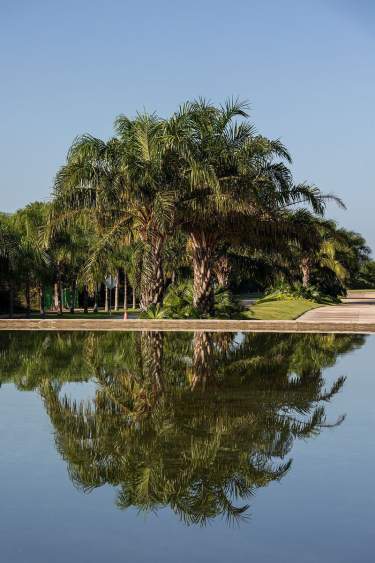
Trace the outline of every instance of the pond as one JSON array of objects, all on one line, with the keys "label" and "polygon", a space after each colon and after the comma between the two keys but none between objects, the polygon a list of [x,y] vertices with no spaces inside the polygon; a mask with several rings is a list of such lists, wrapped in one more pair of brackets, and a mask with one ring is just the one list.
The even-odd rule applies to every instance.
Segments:
[{"label": "pond", "polygon": [[159,562],[222,562],[235,561],[274,562],[373,562],[374,543],[375,495],[372,475],[375,464],[375,382],[374,375],[375,337],[362,335],[229,333],[91,332],[4,332],[0,334],[0,532],[1,560],[5,563],[94,563],[106,561]]}]

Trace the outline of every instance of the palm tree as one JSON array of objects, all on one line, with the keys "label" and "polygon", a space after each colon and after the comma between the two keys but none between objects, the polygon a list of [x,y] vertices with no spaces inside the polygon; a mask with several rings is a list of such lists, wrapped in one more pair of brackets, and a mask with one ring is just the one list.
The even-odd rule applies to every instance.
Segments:
[{"label": "palm tree", "polygon": [[61,315],[63,312],[64,298],[63,284],[68,288],[67,301],[71,313],[75,312],[76,295],[79,289],[82,293],[84,313],[88,313],[89,286],[93,294],[92,280],[93,276],[88,276],[83,267],[88,263],[91,254],[91,250],[96,241],[97,235],[95,227],[90,218],[82,212],[75,214],[74,221],[63,221],[59,224],[53,223],[53,207],[44,231],[44,242],[51,258],[55,272],[55,307]]},{"label": "palm tree", "polygon": [[54,191],[53,214],[52,222],[68,220],[78,212],[84,210],[90,212],[93,219],[97,224],[102,237],[93,255],[102,252],[115,240],[119,244],[125,245],[137,240],[143,246],[141,288],[141,308],[146,309],[153,304],[161,303],[164,290],[164,280],[162,259],[164,243],[173,223],[174,205],[176,194],[175,186],[176,178],[174,171],[176,159],[165,134],[165,123],[154,115],[142,114],[131,120],[124,116],[119,116],[114,124],[118,137],[106,142],[87,135],[79,138],[74,142],[68,154],[67,162],[57,174]]},{"label": "palm tree", "polygon": [[6,281],[9,292],[9,314],[13,317],[14,302],[20,288],[24,289],[27,317],[31,312],[31,293],[34,288],[39,287],[49,278],[50,270],[48,256],[43,247],[40,231],[45,219],[47,211],[47,206],[39,202],[35,202],[11,215],[2,215],[0,219],[0,257],[2,273]]},{"label": "palm tree", "polygon": [[187,196],[181,199],[179,208],[181,223],[189,235],[189,249],[192,259],[194,282],[194,306],[202,313],[211,313],[213,306],[213,268],[218,244],[249,237],[249,231],[263,237],[262,232],[276,228],[284,211],[293,205],[308,204],[318,213],[323,213],[326,197],[315,187],[304,184],[294,185],[287,164],[291,162],[290,155],[280,141],[267,139],[257,134],[248,120],[247,104],[234,100],[229,100],[222,106],[216,107],[202,100],[184,104],[175,118],[186,123],[186,134],[176,143],[184,160],[184,169],[181,176],[187,178]]},{"label": "palm tree", "polygon": [[297,230],[297,235],[289,249],[291,254],[286,253],[291,265],[297,260],[302,276],[302,285],[306,288],[311,284],[312,273],[315,281],[325,271],[336,278],[341,285],[345,284],[350,274],[342,261],[342,257],[350,253],[350,247],[348,243],[348,239],[337,227],[335,222],[331,220],[325,220],[312,215],[306,212],[297,211],[288,218]]},{"label": "palm tree", "polygon": [[37,287],[39,295],[41,315],[45,309],[43,303],[44,285],[51,280],[51,263],[48,250],[44,248],[42,234],[42,230],[46,222],[49,210],[49,205],[41,202],[34,202],[19,210],[10,218],[19,237],[17,253],[18,257],[18,275],[19,281],[25,286],[25,296],[27,316],[30,316],[31,308],[31,290]]},{"label": "palm tree", "polygon": [[14,308],[15,286],[14,276],[15,277],[18,252],[19,237],[11,223],[9,216],[5,214],[0,214],[0,270],[1,276],[5,282],[6,289],[9,294],[9,317],[13,317]]},{"label": "palm tree", "polygon": [[337,234],[340,238],[343,248],[336,248],[336,256],[340,263],[342,264],[349,275],[348,283],[355,284],[355,280],[361,270],[370,260],[371,251],[362,235],[358,233],[341,228],[337,228]]}]

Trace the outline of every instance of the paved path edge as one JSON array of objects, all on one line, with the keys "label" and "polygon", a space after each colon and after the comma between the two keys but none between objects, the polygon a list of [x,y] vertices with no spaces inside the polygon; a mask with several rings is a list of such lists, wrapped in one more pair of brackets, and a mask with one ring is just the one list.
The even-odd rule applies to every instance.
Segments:
[{"label": "paved path edge", "polygon": [[277,321],[227,320],[200,320],[138,319],[130,320],[108,319],[96,320],[74,319],[0,319],[0,331],[26,331],[30,330],[43,331],[210,331],[247,332],[290,332],[313,333],[329,332],[358,333],[375,333],[375,322],[350,322],[342,321],[322,322],[291,320]]}]

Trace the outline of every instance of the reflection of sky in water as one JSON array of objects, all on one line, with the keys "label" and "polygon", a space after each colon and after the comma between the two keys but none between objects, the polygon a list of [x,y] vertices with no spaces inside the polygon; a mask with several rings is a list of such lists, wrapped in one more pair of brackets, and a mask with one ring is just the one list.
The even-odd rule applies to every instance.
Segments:
[{"label": "reflection of sky in water", "polygon": [[237,333],[235,336],[235,340],[234,340],[237,345],[239,345],[243,342],[245,335],[245,333]]},{"label": "reflection of sky in water", "polygon": [[60,397],[65,395],[69,400],[78,402],[81,401],[92,401],[95,397],[97,386],[96,382],[93,380],[86,382],[69,382],[62,385],[59,393]]}]

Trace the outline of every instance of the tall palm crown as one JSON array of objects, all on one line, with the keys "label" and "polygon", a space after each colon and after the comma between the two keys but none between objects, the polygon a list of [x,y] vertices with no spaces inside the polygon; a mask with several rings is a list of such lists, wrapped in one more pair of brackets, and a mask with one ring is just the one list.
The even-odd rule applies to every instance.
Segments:
[{"label": "tall palm crown", "polygon": [[127,208],[132,218],[132,229],[143,245],[143,258],[141,288],[141,308],[146,309],[151,305],[155,305],[162,302],[164,287],[163,254],[166,238],[172,234],[175,223],[175,214],[178,197],[183,194],[177,190],[179,175],[179,154],[169,141],[167,122],[158,118],[154,115],[142,114],[132,121],[124,116],[118,117],[114,125],[121,144],[122,158],[119,174],[121,192],[125,195]]},{"label": "tall palm crown", "polygon": [[290,171],[287,166],[291,161],[288,151],[279,140],[270,140],[257,134],[252,124],[248,122],[247,104],[234,100],[227,101],[223,106],[216,107],[202,100],[184,104],[174,118],[186,122],[186,135],[178,141],[179,150],[184,158],[184,176],[189,180],[191,196],[183,200],[180,209],[181,221],[190,236],[189,245],[192,256],[194,275],[194,304],[203,314],[211,311],[213,304],[213,263],[218,242],[249,239],[253,240],[280,223],[281,214],[292,205],[305,204],[311,206],[314,212],[323,213],[325,198],[316,187],[304,184],[294,185]]},{"label": "tall palm crown", "polygon": [[141,306],[145,309],[162,299],[164,281],[163,277],[162,260],[163,245],[173,222],[176,192],[176,153],[172,150],[165,134],[165,122],[154,115],[142,114],[131,120],[124,116],[117,117],[115,127],[118,137],[106,142],[87,135],[77,139],[70,149],[66,165],[62,167],[56,178],[55,187],[54,210],[57,217],[70,219],[78,211],[84,209],[91,212],[102,233],[101,241],[97,252],[105,248],[107,243],[115,238],[126,241],[130,238],[138,239],[143,246],[143,270]]}]

